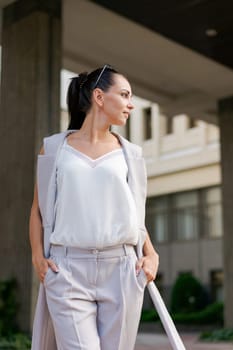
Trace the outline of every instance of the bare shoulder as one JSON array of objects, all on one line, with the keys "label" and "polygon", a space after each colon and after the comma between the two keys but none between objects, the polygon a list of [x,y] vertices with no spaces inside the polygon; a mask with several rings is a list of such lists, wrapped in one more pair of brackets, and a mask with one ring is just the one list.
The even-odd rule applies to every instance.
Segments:
[{"label": "bare shoulder", "polygon": [[44,155],[45,154],[44,147],[45,146],[42,146],[39,152],[40,155]]}]

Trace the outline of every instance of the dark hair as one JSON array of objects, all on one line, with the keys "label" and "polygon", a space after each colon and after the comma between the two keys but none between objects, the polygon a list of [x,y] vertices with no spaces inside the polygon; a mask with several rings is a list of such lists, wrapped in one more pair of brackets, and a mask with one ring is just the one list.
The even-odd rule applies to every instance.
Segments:
[{"label": "dark hair", "polygon": [[108,65],[97,69],[89,73],[85,72],[80,74],[76,77],[72,78],[69,87],[68,86],[67,99],[68,111],[70,116],[70,120],[68,130],[73,129],[80,129],[83,123],[87,113],[91,107],[91,103],[92,93],[94,89],[98,87],[104,91],[107,91],[114,83],[113,79],[113,75],[118,73],[115,69]]}]

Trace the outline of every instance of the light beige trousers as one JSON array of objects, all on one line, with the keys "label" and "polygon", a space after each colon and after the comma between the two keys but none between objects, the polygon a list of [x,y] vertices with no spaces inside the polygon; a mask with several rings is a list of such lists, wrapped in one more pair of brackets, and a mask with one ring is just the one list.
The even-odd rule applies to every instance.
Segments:
[{"label": "light beige trousers", "polygon": [[137,259],[133,246],[125,245],[101,250],[91,249],[87,250],[57,246],[51,246],[51,259],[55,261],[59,269],[59,273],[54,273],[50,268],[46,274],[44,283],[49,311],[53,322],[58,350],[133,350],[135,343],[140,317],[146,280],[145,272],[141,270],[137,276],[135,266]]}]

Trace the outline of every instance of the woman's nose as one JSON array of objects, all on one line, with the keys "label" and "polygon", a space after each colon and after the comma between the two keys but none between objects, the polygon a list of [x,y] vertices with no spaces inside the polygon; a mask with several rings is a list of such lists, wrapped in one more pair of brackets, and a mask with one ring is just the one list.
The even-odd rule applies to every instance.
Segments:
[{"label": "woman's nose", "polygon": [[128,106],[128,107],[130,110],[134,109],[134,106],[131,101],[129,101]]}]

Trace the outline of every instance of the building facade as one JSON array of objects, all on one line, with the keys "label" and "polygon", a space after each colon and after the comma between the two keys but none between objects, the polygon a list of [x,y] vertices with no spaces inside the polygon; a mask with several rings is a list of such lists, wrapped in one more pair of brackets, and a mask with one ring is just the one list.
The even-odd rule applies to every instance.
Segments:
[{"label": "building facade", "polygon": [[[223,294],[222,229],[221,181],[220,174],[220,156],[219,133],[218,127],[199,120],[194,120],[185,115],[179,115],[172,118],[166,117],[156,104],[134,97],[135,110],[133,111],[128,125],[120,131],[133,142],[141,145],[145,156],[148,175],[148,192],[146,221],[153,243],[160,255],[160,263],[157,284],[168,303],[171,288],[180,273],[190,272],[206,287],[212,300],[223,300]],[[145,302],[149,307],[149,299]]]}]

